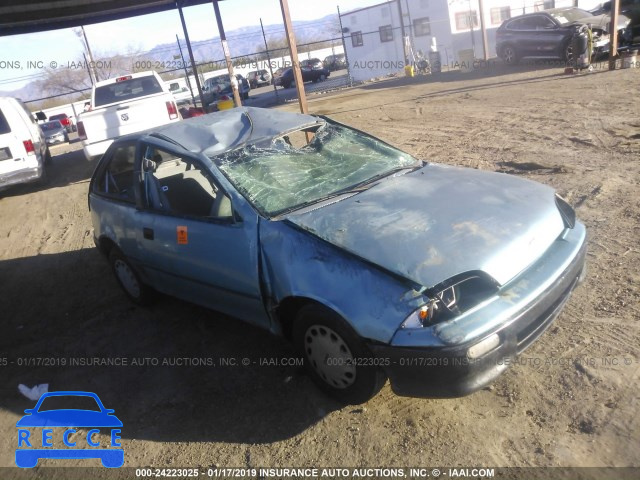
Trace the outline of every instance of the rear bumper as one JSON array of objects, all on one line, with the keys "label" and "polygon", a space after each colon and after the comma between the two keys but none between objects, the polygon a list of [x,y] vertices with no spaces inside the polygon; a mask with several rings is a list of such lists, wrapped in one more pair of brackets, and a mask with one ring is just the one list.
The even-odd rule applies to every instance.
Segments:
[{"label": "rear bumper", "polygon": [[0,174],[0,189],[14,185],[23,183],[27,183],[39,180],[43,176],[44,167],[40,164],[34,167],[23,168],[15,171]]},{"label": "rear bumper", "polygon": [[110,139],[104,141],[88,144],[90,143],[83,142],[83,150],[85,157],[88,161],[91,161],[102,156],[113,142],[114,140]]},{"label": "rear bumper", "polygon": [[[586,246],[583,226],[578,223],[577,228],[583,232],[573,232],[574,248],[570,248],[572,255],[560,273],[529,301],[510,311],[498,326],[470,340],[457,344],[422,348],[414,346],[388,345],[370,345],[370,349],[378,358],[378,364],[383,366],[390,380],[392,389],[397,395],[428,398],[447,398],[464,396],[485,387],[503,373],[514,360],[546,330],[561,311],[573,290],[584,279]],[[522,295],[517,289],[550,266],[542,260],[528,270],[535,270],[529,279],[525,273],[511,289],[507,288],[499,294],[512,301]],[[499,338],[499,345],[479,358],[469,358],[469,348],[496,334]],[[404,337],[399,343],[409,343]],[[494,311],[488,310],[488,314],[494,315]]]}]

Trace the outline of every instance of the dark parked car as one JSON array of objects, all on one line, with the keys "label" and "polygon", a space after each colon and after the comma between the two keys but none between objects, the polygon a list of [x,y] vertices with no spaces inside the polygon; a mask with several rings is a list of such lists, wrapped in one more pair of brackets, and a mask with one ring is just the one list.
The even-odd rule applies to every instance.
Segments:
[{"label": "dark parked car", "polygon": [[263,69],[263,70],[252,71],[247,74],[247,80],[252,88],[258,88],[258,87],[271,84],[271,75],[268,70]]},{"label": "dark parked car", "polygon": [[[313,82],[323,81],[330,76],[330,72],[319,61],[315,68],[311,68],[307,66],[303,67],[301,61],[301,71],[304,82],[314,81]],[[287,68],[280,76],[275,78],[274,83],[276,85],[285,88],[289,88],[295,86],[295,81],[292,68]]]},{"label": "dark parked car", "polygon": [[[572,7],[551,9],[539,12],[518,16],[505,21],[496,31],[496,48],[498,56],[507,64],[514,64],[524,57],[557,58],[567,61],[572,60],[572,52],[571,39],[577,26],[590,24],[594,33],[594,44],[596,52],[608,50],[609,38],[608,31],[610,19],[607,15],[594,16],[590,12]],[[621,32],[621,41],[628,37],[627,27],[630,19],[620,15],[618,22],[618,27]]]},{"label": "dark parked car", "polygon": [[[640,0],[619,0],[619,13],[630,19],[630,24],[632,41],[636,42],[640,41],[640,15]],[[599,7],[590,11],[595,15],[601,15],[603,14],[610,15],[611,9],[611,1],[606,1]]]},{"label": "dark parked car", "polygon": [[58,119],[40,124],[40,126],[44,134],[47,145],[51,145],[51,144],[68,142],[69,140],[68,132]]},{"label": "dark parked car", "polygon": [[[229,74],[212,77],[205,80],[203,87],[203,105],[206,107],[216,102],[221,96],[225,95],[231,97],[232,93],[232,89]],[[251,87],[246,79],[240,74],[235,74],[238,81],[238,88],[240,97],[245,100],[249,98],[249,94]]]},{"label": "dark parked car", "polygon": [[119,285],[134,302],[144,303],[152,289],[209,307],[292,340],[312,378],[324,390],[345,402],[361,403],[377,393],[388,375],[394,393],[422,397],[464,396],[489,384],[549,327],[583,276],[587,231],[569,204],[548,186],[506,174],[434,164],[417,159],[372,136],[324,117],[245,107],[192,118],[116,139],[101,159],[88,188],[95,243],[108,258]]},{"label": "dark parked car", "polygon": [[70,117],[65,113],[61,114],[57,114],[50,117],[49,116],[49,120],[59,120],[62,125],[64,126],[68,133],[75,132],[76,130],[76,126],[71,117]]},{"label": "dark parked car", "polygon": [[334,71],[342,69],[347,68],[346,57],[344,54],[338,54],[336,55],[331,55],[326,57],[323,62],[324,67],[330,71]]}]

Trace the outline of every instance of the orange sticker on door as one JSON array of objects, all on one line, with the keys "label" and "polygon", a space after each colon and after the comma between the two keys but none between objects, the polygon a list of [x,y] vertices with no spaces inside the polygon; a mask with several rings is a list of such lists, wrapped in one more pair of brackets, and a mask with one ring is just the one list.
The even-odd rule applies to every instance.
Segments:
[{"label": "orange sticker on door", "polygon": [[187,226],[177,226],[177,243],[180,244],[188,244],[188,230]]}]

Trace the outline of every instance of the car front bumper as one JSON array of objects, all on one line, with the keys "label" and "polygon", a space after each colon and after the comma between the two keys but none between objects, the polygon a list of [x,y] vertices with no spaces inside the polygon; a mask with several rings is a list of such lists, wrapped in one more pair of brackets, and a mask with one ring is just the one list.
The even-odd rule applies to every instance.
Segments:
[{"label": "car front bumper", "polygon": [[[437,330],[432,327],[419,331],[398,331],[390,345],[370,344],[370,348],[389,377],[392,389],[397,395],[427,398],[449,398],[467,395],[488,385],[515,362],[515,358],[537,339],[551,324],[560,312],[575,287],[583,280],[585,272],[586,234],[583,224],[577,223],[575,229],[567,230],[562,238],[556,241],[550,252],[502,289],[496,299],[477,311],[474,320],[452,327],[459,330],[455,336],[447,335],[448,343],[442,342]],[[496,334],[499,338],[499,345],[478,358],[470,358],[469,349]],[[483,314],[492,327],[472,337],[468,333],[478,331],[478,320]],[[419,344],[435,344],[441,342],[438,346],[419,346]],[[558,270],[559,259],[564,260]],[[550,271],[556,273],[549,278]]]}]

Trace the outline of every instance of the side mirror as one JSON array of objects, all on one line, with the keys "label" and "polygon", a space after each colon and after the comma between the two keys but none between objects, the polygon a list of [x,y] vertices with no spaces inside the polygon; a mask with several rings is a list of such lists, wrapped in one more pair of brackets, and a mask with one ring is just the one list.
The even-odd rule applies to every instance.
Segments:
[{"label": "side mirror", "polygon": [[28,409],[24,410],[25,415],[26,414],[30,414],[34,413],[34,410],[36,409]]}]

